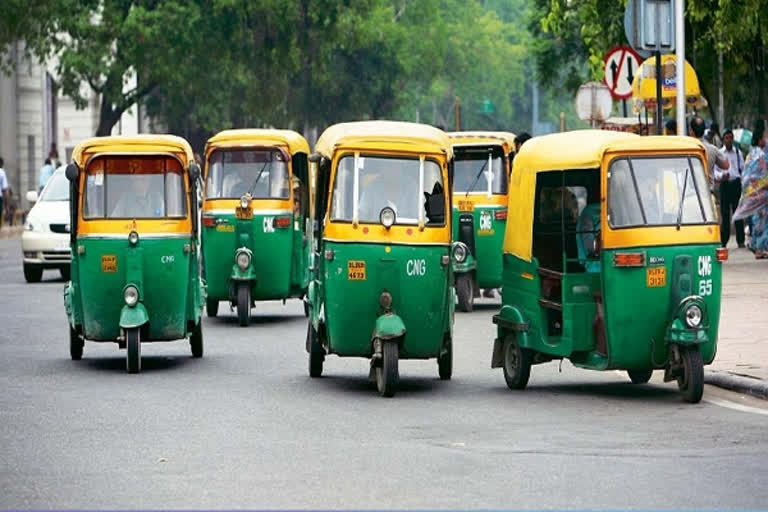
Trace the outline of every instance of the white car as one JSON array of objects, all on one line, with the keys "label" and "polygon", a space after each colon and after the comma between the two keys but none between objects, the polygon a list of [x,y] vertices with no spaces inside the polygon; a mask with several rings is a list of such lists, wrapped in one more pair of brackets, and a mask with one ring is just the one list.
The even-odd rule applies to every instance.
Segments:
[{"label": "white car", "polygon": [[61,166],[55,172],[41,192],[38,198],[36,191],[28,191],[27,200],[36,203],[28,213],[22,237],[23,263],[24,275],[27,282],[40,282],[44,269],[58,269],[65,280],[69,280],[71,256],[70,247],[70,234],[69,183],[64,173],[65,166]]}]

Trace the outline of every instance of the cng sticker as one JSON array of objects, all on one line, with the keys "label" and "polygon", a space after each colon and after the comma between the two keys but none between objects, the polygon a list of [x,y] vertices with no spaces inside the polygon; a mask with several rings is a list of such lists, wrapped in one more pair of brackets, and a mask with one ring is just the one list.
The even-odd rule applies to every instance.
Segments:
[{"label": "cng sticker", "polygon": [[408,276],[424,276],[426,273],[426,259],[413,259],[407,261],[406,267],[406,271]]},{"label": "cng sticker", "polygon": [[347,265],[348,269],[348,280],[366,280],[366,265],[365,261],[359,260],[349,260]]},{"label": "cng sticker", "polygon": [[117,273],[117,260],[116,255],[102,255],[101,260],[101,269],[103,273]]},{"label": "cng sticker", "polygon": [[492,232],[492,216],[490,211],[484,210],[480,212],[479,223],[479,232]]},{"label": "cng sticker", "polygon": [[707,276],[711,275],[712,271],[712,256],[699,256],[698,261],[698,272],[699,276]]},{"label": "cng sticker", "polygon": [[274,217],[264,217],[263,220],[263,232],[266,233],[271,233],[275,231],[274,224]]}]

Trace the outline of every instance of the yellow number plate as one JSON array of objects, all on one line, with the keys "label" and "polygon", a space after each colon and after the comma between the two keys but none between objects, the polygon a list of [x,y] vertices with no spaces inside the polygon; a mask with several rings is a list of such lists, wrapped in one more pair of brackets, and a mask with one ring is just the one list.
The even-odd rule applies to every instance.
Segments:
[{"label": "yellow number plate", "polygon": [[464,200],[460,200],[458,203],[458,207],[459,211],[464,212],[472,212],[474,209],[474,205],[472,201]]},{"label": "yellow number plate", "polygon": [[666,268],[662,266],[663,267],[653,267],[647,268],[647,287],[666,287]]},{"label": "yellow number plate", "polygon": [[348,280],[366,280],[366,265],[365,261],[354,260],[350,260],[348,263]]},{"label": "yellow number plate", "polygon": [[117,262],[116,255],[102,255],[101,260],[101,268],[103,273],[117,273]]},{"label": "yellow number plate", "polygon": [[219,232],[234,232],[234,225],[220,224],[216,226],[216,231]]},{"label": "yellow number plate", "polygon": [[248,220],[253,218],[253,211],[250,207],[244,208],[238,206],[235,211],[237,219],[241,219]]}]

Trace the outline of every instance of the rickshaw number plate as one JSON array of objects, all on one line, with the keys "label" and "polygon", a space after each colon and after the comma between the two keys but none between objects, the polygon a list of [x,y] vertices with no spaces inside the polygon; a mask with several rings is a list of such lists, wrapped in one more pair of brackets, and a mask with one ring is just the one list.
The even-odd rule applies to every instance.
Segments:
[{"label": "rickshaw number plate", "polygon": [[358,260],[349,260],[348,263],[348,280],[366,280],[366,262]]},{"label": "rickshaw number plate", "polygon": [[470,212],[474,211],[474,205],[472,201],[464,200],[460,200],[458,203],[458,207],[459,211],[464,212]]},{"label": "rickshaw number plate", "polygon": [[253,218],[253,211],[250,207],[244,208],[237,206],[235,212],[237,220],[238,219],[242,219],[249,220]]},{"label": "rickshaw number plate", "polygon": [[103,273],[117,273],[117,260],[116,255],[102,255],[101,260],[101,268]]},{"label": "rickshaw number plate", "polygon": [[666,268],[662,266],[663,267],[653,267],[647,268],[647,287],[662,287],[666,286]]}]

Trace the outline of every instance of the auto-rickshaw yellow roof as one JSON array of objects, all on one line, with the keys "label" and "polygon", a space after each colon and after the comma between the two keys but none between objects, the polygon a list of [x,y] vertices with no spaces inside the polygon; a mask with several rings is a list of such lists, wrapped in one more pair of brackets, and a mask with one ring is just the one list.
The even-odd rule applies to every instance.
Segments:
[{"label": "auto-rickshaw yellow roof", "polygon": [[454,146],[460,146],[464,144],[478,144],[487,143],[492,144],[497,143],[506,147],[507,154],[514,149],[515,134],[510,132],[496,131],[461,131],[459,132],[449,132],[448,135]]},{"label": "auto-rickshaw yellow roof", "polygon": [[416,123],[392,121],[362,121],[358,122],[341,123],[330,126],[322,133],[315,146],[315,150],[327,158],[331,158],[334,150],[340,147],[355,148],[370,148],[381,145],[381,149],[390,149],[429,153],[445,153],[448,159],[452,158],[452,143],[447,134],[440,129],[427,125]]},{"label": "auto-rickshaw yellow roof", "polygon": [[639,136],[631,133],[600,130],[582,130],[535,137],[525,142],[514,160],[512,175],[508,197],[508,218],[506,227],[503,251],[530,262],[532,258],[532,234],[534,210],[536,198],[536,175],[542,172],[562,170],[575,170],[600,168],[605,154],[611,152],[639,153],[648,152],[683,151],[698,153],[704,157],[704,147],[699,141],[691,137],[671,136]]},{"label": "auto-rickshaw yellow roof", "polygon": [[220,147],[246,145],[262,145],[266,146],[277,145],[282,145],[286,146],[291,154],[302,153],[309,154],[309,146],[305,138],[300,134],[291,130],[265,129],[233,129],[219,132],[208,140],[206,144],[206,153],[209,148]]},{"label": "auto-rickshaw yellow roof", "polygon": [[173,153],[182,153],[185,157],[184,166],[194,159],[192,148],[186,140],[180,137],[172,135],[148,134],[140,134],[129,136],[117,136],[95,137],[84,140],[75,147],[72,156],[73,160],[79,165],[83,164],[83,154],[88,153],[162,153],[166,152]]}]

